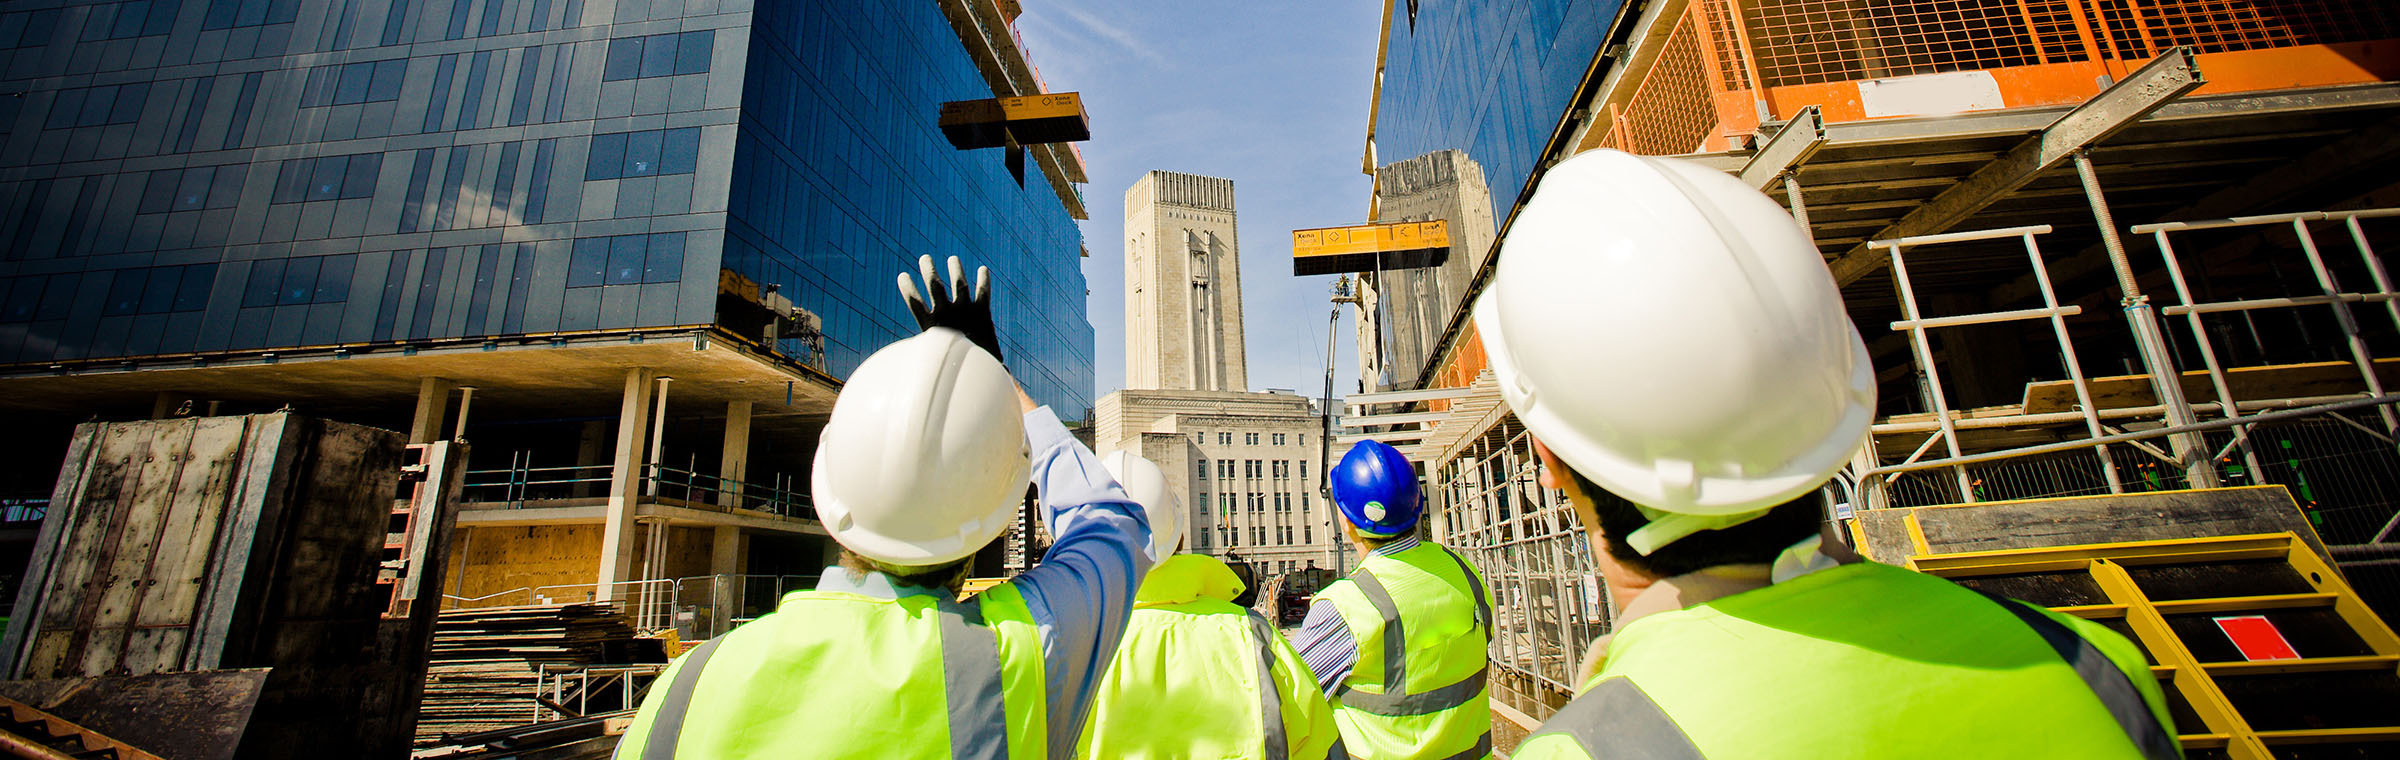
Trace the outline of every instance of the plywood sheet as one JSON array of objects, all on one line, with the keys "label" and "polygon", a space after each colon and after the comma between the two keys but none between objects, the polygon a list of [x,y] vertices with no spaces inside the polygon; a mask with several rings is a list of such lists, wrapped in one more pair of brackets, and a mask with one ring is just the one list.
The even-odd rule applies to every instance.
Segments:
[{"label": "plywood sheet", "polygon": [[[2362,393],[2366,390],[2358,368],[2350,362],[2318,362],[2312,363],[2234,368],[2226,371],[2229,390],[2237,400],[2248,401],[2287,398],[2302,398]],[[2090,378],[2094,406],[2103,409],[2149,406],[2158,404],[2147,374]],[[2022,411],[2028,415],[2074,411],[2078,402],[2072,383],[2062,380],[2027,384]],[[2183,393],[2192,404],[2217,400],[2214,384],[2204,370],[2188,370],[2181,373]],[[2388,358],[2375,361],[2379,381],[2388,389],[2400,386],[2400,359]]]},{"label": "plywood sheet", "polygon": [[2286,489],[2278,485],[2255,486],[2011,501],[1861,512],[1857,524],[1864,554],[1878,561],[1899,565],[1916,555],[2034,548],[2071,545],[2286,532],[2297,533],[2322,556],[2327,551]]},{"label": "plywood sheet", "polygon": [[455,562],[451,565],[450,595],[473,598],[523,589],[522,593],[487,600],[485,604],[529,604],[532,590],[556,586],[581,586],[577,593],[560,601],[580,601],[597,576],[604,527],[597,525],[546,525],[534,526],[464,528],[452,545]]}]

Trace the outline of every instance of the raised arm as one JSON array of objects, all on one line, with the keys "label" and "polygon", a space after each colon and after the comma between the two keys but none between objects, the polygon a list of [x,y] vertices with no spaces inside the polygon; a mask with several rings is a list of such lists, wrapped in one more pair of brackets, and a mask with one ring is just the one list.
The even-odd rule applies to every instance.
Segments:
[{"label": "raised arm", "polygon": [[1079,738],[1092,693],[1114,655],[1131,612],[1136,586],[1153,561],[1147,555],[1149,531],[1143,511],[1128,498],[1090,450],[1069,434],[1051,411],[1025,400],[1025,425],[1044,521],[1055,540],[1039,564],[1011,581],[1019,587],[1042,634],[1049,709],[1047,725],[1052,747],[1072,747]]}]

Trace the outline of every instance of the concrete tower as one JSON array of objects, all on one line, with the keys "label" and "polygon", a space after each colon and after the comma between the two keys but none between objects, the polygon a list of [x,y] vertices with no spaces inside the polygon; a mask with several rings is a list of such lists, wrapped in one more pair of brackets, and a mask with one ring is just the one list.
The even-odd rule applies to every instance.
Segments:
[{"label": "concrete tower", "polygon": [[1125,201],[1126,387],[1137,389],[1247,391],[1233,183],[1227,179],[1152,170],[1128,189]]}]

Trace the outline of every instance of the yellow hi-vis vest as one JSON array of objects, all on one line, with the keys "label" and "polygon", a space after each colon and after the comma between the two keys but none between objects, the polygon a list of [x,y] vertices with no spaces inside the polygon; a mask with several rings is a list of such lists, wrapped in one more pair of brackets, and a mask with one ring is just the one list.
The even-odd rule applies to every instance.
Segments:
[{"label": "yellow hi-vis vest", "polygon": [[1230,602],[1245,586],[1223,562],[1206,555],[1171,556],[1152,569],[1137,591],[1135,608],[1110,667],[1098,686],[1078,754],[1089,758],[1256,758],[1264,760],[1318,760],[1327,756],[1338,735],[1330,708],[1303,659],[1263,616]]},{"label": "yellow hi-vis vest", "polygon": [[1481,573],[1450,549],[1428,541],[1395,555],[1371,555],[1350,577],[1329,585],[1318,597],[1332,603],[1360,648],[1354,667],[1336,692],[1336,720],[1350,756],[1363,760],[1414,758],[1425,760],[1469,760],[1490,755],[1491,714],[1485,681],[1491,613]]},{"label": "yellow hi-vis vest", "polygon": [[1002,584],[961,603],[938,593],[886,599],[846,592],[810,590],[786,594],[776,611],[684,654],[656,681],[615,753],[618,760],[737,760],[743,758],[1047,758],[1042,654],[1035,623],[1015,585]]},{"label": "yellow hi-vis vest", "polygon": [[1511,760],[1566,758],[1812,758],[1990,760],[2033,758],[2140,758],[2170,760],[2180,756],[2162,694],[2138,647],[2101,625],[1978,593],[1940,578],[1879,564],[1861,563],[1833,568],[1681,610],[1643,617],[1616,633],[1604,665],[1584,691],[1517,748]]}]

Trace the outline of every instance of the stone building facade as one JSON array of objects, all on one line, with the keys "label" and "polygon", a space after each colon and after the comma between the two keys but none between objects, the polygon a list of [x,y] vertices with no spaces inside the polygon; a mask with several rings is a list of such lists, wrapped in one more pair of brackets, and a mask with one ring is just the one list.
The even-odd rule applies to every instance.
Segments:
[{"label": "stone building facade", "polygon": [[1127,388],[1244,391],[1247,387],[1233,184],[1232,180],[1152,170],[1126,191],[1125,210]]}]

